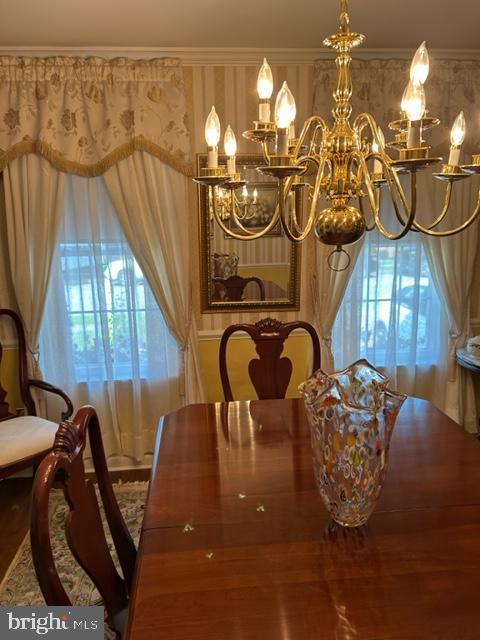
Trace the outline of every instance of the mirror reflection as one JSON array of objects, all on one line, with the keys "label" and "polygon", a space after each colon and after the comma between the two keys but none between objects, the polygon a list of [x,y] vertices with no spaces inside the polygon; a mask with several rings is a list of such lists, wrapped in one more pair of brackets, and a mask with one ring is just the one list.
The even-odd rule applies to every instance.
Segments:
[{"label": "mirror reflection", "polygon": [[[202,234],[202,256],[203,310],[228,310],[233,306],[298,308],[298,294],[297,271],[298,247],[287,239],[279,223],[272,228],[265,237],[249,241],[238,240],[226,234],[215,222],[213,216],[213,192],[207,193],[207,187],[199,186],[200,217]],[[264,227],[274,216],[277,198],[277,181],[258,172],[256,168],[264,162],[261,156],[237,155],[237,167],[247,184],[233,192],[218,186],[215,194],[217,210],[225,225],[230,229],[243,233],[232,216],[232,205],[244,229],[255,232]],[[198,159],[198,170],[207,165],[207,154],[199,154]],[[219,156],[220,163],[225,164],[225,158]]]}]

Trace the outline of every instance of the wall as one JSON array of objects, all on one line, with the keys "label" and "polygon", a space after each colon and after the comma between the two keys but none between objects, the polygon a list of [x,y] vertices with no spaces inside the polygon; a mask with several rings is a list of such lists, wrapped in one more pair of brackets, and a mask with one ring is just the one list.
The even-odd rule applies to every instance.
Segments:
[{"label": "wall", "polygon": [[[205,153],[204,123],[211,108],[214,104],[222,126],[222,136],[227,124],[231,125],[236,135],[239,153],[261,153],[260,147],[242,137],[242,131],[252,128],[254,119],[258,119],[258,98],[256,92],[256,79],[261,61],[260,57],[257,63],[224,65],[198,65],[185,67],[185,76],[190,105],[194,106],[190,113],[190,120],[192,131],[192,144],[194,153]],[[195,310],[200,339],[200,357],[209,400],[223,400],[218,371],[218,354],[219,340],[224,328],[234,323],[245,322],[252,323],[266,316],[267,312],[221,313],[200,313],[200,287],[193,287],[196,291]],[[311,114],[313,101],[313,64],[302,64],[280,65],[271,64],[274,81],[273,101],[282,82],[286,79],[295,98],[297,107],[296,123],[302,123]],[[297,319],[312,321],[310,288],[307,274],[312,272],[314,253],[313,239],[302,244],[300,254],[300,307],[299,311],[281,312],[272,311],[268,314],[285,322]],[[293,349],[288,345],[294,364],[294,371],[302,371],[299,378],[293,379],[288,394],[295,394],[299,382],[305,378],[305,345],[302,338],[293,338]],[[250,348],[251,356],[256,355],[246,340],[237,340],[232,350],[233,368],[238,371],[247,371],[240,363],[240,355]],[[192,187],[190,193],[191,219],[196,229],[195,237],[199,237],[196,188]],[[246,381],[244,386],[238,387],[238,397],[256,397]],[[197,271],[194,282],[200,283],[198,245],[191,249],[195,254]]]},{"label": "wall", "polygon": [[[238,153],[261,153],[259,146],[245,139],[240,134],[253,126],[253,121],[258,118],[258,98],[256,92],[256,80],[261,59],[256,64],[208,65],[185,66],[185,76],[189,104],[193,106],[189,115],[192,133],[192,145],[194,153],[205,153],[204,127],[206,118],[213,104],[219,116],[223,132],[227,124],[231,125],[235,132],[238,146]],[[272,65],[272,71],[274,78],[274,98],[283,80],[287,80],[296,100],[297,108],[297,122],[303,122],[311,113],[313,101],[313,64]],[[200,313],[200,292],[198,286],[195,304],[198,330],[221,331],[228,325],[239,322],[254,322],[266,313]],[[299,318],[309,319],[311,304],[306,276],[308,263],[313,261],[312,244],[302,245],[301,258],[301,298],[299,311],[274,313],[280,320],[289,321]],[[199,237],[196,187],[190,190],[190,202],[192,218],[197,234],[193,237]],[[196,265],[199,270],[198,245],[191,249],[196,252]],[[194,281],[200,283],[198,271]]]},{"label": "wall", "polygon": [[[256,76],[261,62],[260,56],[256,63],[219,65],[215,63],[188,65],[184,66],[189,102],[191,107],[190,120],[194,153],[205,152],[204,125],[206,116],[214,103],[224,128],[229,123],[235,129],[240,153],[258,153],[257,146],[241,137],[241,131],[252,127],[252,122],[257,116]],[[193,275],[194,291],[194,309],[201,342],[200,346],[201,362],[205,377],[209,399],[219,401],[222,397],[218,375],[218,340],[224,328],[230,324],[240,322],[253,322],[266,315],[265,312],[255,313],[232,313],[200,314],[199,244],[195,239],[191,246],[195,271]],[[297,125],[310,115],[313,101],[313,64],[305,62],[296,64],[272,64],[275,84],[274,96],[282,81],[286,79],[296,99],[297,107]],[[287,321],[299,318],[312,322],[312,305],[309,276],[314,271],[314,239],[310,238],[302,244],[300,254],[301,291],[299,311],[271,313],[282,320]],[[0,269],[0,306],[14,306],[14,299],[10,288],[5,260],[7,254],[5,244],[4,216],[1,216],[0,225],[1,242]],[[15,357],[12,352],[5,352],[0,371],[1,378],[9,387],[14,385],[15,374],[12,367]],[[196,185],[191,181],[189,188],[191,223],[196,232],[192,238],[199,239]],[[472,292],[472,316],[479,320],[473,331],[480,334],[480,275]],[[294,350],[297,363],[303,362],[305,354],[299,350]],[[480,380],[477,380],[477,400],[480,414]],[[480,274],[480,251],[478,252],[476,273]],[[0,215],[4,202],[3,194],[0,193]],[[70,52],[70,55],[85,55],[80,52]],[[135,58],[134,53],[125,53]],[[332,66],[332,84],[334,79]]]},{"label": "wall", "polygon": [[[239,400],[256,398],[257,396],[248,376],[248,364],[251,359],[257,357],[253,341],[249,337],[239,333],[230,339],[227,348],[227,365],[230,382],[234,398]],[[312,350],[310,337],[306,334],[296,335],[292,334],[286,341],[283,356],[290,358],[294,366],[291,380],[287,392],[287,397],[299,397],[298,387],[311,373]],[[203,368],[206,373],[207,399],[210,402],[220,401],[224,399],[220,378],[218,358],[219,346],[219,339],[215,334],[210,338],[207,332],[200,340],[200,356]]]},{"label": "wall", "polygon": [[3,350],[1,363],[0,364],[0,385],[7,393],[5,400],[8,404],[11,412],[14,413],[17,408],[23,407],[18,380],[18,364],[17,349],[13,346],[9,346]]}]

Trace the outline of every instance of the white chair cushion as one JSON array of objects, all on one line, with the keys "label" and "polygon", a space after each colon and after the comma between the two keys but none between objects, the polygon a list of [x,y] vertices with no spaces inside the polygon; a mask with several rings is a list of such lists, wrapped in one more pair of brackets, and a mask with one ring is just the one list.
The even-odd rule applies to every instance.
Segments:
[{"label": "white chair cushion", "polygon": [[58,424],[35,416],[24,416],[0,421],[0,466],[6,465],[47,449],[53,445],[55,435],[58,428]]}]

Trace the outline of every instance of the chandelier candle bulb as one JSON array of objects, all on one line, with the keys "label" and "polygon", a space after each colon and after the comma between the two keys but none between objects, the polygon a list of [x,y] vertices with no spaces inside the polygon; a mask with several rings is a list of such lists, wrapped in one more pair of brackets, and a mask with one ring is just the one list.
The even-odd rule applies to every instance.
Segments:
[{"label": "chandelier candle bulb", "polygon": [[448,164],[452,166],[458,166],[460,158],[460,148],[465,138],[466,129],[466,125],[463,111],[461,111],[455,120],[451,130],[450,139],[451,144]]},{"label": "chandelier candle bulb", "polygon": [[409,122],[407,145],[408,148],[412,148],[419,147],[421,143],[421,120],[425,112],[425,93],[422,84],[416,84],[410,81],[404,94],[401,107],[405,112]]},{"label": "chandelier candle bulb", "polygon": [[296,106],[294,98],[288,86],[286,81],[284,81],[282,87],[277,95],[275,107],[275,121],[278,128],[284,129],[288,129],[295,119],[296,113]]},{"label": "chandelier candle bulb", "polygon": [[227,172],[230,176],[236,173],[236,161],[235,157],[237,149],[237,144],[235,135],[230,125],[228,125],[224,136],[224,150],[227,157]]},{"label": "chandelier candle bulb", "polygon": [[218,145],[220,138],[220,121],[213,105],[212,108],[207,118],[205,126],[205,136],[206,142],[209,148],[208,153],[208,169],[216,169],[218,166]]},{"label": "chandelier candle bulb", "polygon": [[270,100],[273,90],[273,78],[270,66],[264,57],[263,63],[259,71],[257,79],[257,91],[260,99],[259,108],[259,118],[260,122],[269,123],[271,118],[270,107]]},{"label": "chandelier candle bulb", "polygon": [[277,138],[276,151],[277,155],[288,155],[288,151],[289,129],[295,118],[296,112],[296,107],[294,98],[285,80],[277,95],[275,107],[275,121],[277,128]]},{"label": "chandelier candle bulb", "polygon": [[410,80],[415,84],[424,84],[429,74],[429,58],[425,40],[417,50],[412,60],[410,71]]}]

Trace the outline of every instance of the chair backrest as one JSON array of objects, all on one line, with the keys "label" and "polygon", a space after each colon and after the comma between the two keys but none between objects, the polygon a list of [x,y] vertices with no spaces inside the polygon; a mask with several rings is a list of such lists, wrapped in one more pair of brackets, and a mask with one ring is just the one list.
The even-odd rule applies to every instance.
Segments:
[{"label": "chair backrest", "polygon": [[[21,320],[19,316],[15,311],[5,308],[0,308],[0,317],[5,316],[11,319],[15,328],[17,341],[19,387],[22,401],[29,416],[37,416],[35,401],[31,391],[33,387],[59,396],[64,401],[66,406],[65,410],[61,412],[62,419],[67,419],[73,414],[73,405],[67,394],[61,389],[43,380],[29,377],[27,357],[27,349],[24,328]],[[7,393],[0,385],[0,421],[7,420],[16,416],[10,411],[9,406],[5,399]],[[3,352],[2,345],[0,343],[0,361],[1,363]]]},{"label": "chair backrest", "polygon": [[214,285],[220,285],[224,287],[226,292],[223,300],[228,301],[241,301],[243,297],[244,291],[248,283],[253,282],[258,285],[259,291],[259,300],[265,300],[265,289],[263,281],[259,278],[254,276],[245,278],[240,276],[235,275],[225,279],[221,278],[213,278]]},{"label": "chair backrest", "polygon": [[[31,393],[31,389],[28,383],[28,379],[27,352],[25,335],[23,325],[20,318],[16,312],[10,309],[4,308],[0,308],[0,317],[5,316],[10,317],[15,328],[17,341],[18,359],[19,386],[21,397],[29,415],[36,415],[36,411],[34,399]],[[5,399],[7,393],[0,385],[0,420],[2,420],[14,417],[14,414],[10,412],[9,406]],[[1,363],[3,352],[3,348],[0,343],[0,361]]]},{"label": "chair backrest", "polygon": [[294,329],[302,329],[306,330],[311,338],[313,350],[313,372],[320,367],[320,347],[317,334],[313,326],[306,322],[296,321],[286,323],[270,318],[265,318],[254,324],[237,324],[229,326],[224,332],[220,343],[219,358],[220,375],[224,394],[226,401],[233,401],[233,396],[227,369],[226,357],[227,343],[232,334],[239,331],[247,332],[255,343],[258,356],[250,361],[248,367],[249,375],[259,399],[269,399],[284,398],[290,381],[293,368],[291,360],[286,357],[281,357],[285,340]]},{"label": "chair backrest", "polygon": [[[68,606],[72,604],[61,582],[55,566],[50,539],[48,509],[49,495],[54,482],[62,487],[69,510],[65,525],[68,544],[74,556],[96,586],[103,599],[110,625],[115,629],[118,616],[127,608],[136,557],[136,548],[120,512],[109,477],[97,414],[92,407],[85,406],[78,411],[72,421],[62,421],[56,435],[52,451],[40,463],[34,481],[31,510],[31,543],[34,566],[39,584],[47,604]],[[83,460],[87,431],[89,436],[94,466],[103,507],[123,574],[123,578],[117,571],[109,551],[103,528],[94,486],[86,477]]]}]

